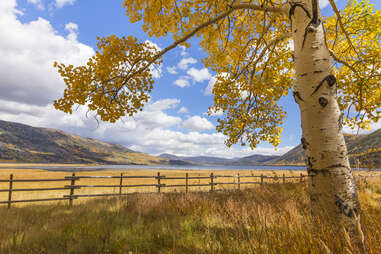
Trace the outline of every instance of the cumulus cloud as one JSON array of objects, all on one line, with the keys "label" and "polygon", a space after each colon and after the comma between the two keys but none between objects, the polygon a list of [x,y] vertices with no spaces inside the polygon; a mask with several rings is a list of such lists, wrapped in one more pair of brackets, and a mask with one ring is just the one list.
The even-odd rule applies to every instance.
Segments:
[{"label": "cumulus cloud", "polygon": [[189,82],[186,77],[183,76],[178,79],[174,81],[174,85],[175,85],[182,88],[190,86]]},{"label": "cumulus cloud", "polygon": [[[233,157],[251,155],[254,151],[247,151],[240,148],[227,149],[224,144],[225,136],[219,133],[202,133],[202,131],[214,129],[213,124],[206,119],[198,116],[191,117],[184,121],[179,117],[171,115],[167,112],[186,113],[187,109],[183,107],[179,108],[180,100],[175,98],[150,101],[143,111],[138,113],[131,118],[124,118],[113,124],[102,122],[97,123],[92,112],[88,112],[87,106],[80,106],[70,115],[54,109],[52,102],[61,96],[65,85],[61,78],[53,67],[53,61],[76,65],[83,65],[94,54],[94,50],[89,46],[79,42],[77,37],[79,28],[75,23],[70,22],[65,25],[68,35],[64,37],[56,31],[48,20],[41,18],[23,24],[17,17],[23,13],[16,8],[16,0],[0,1],[0,119],[8,121],[19,122],[33,126],[59,129],[83,136],[120,144],[135,150],[153,154],[168,152],[180,155],[204,155]],[[181,65],[186,71],[189,65],[197,62],[192,58],[185,58]],[[74,4],[74,0],[69,1],[59,0],[53,2],[60,8],[69,4]],[[28,0],[37,5],[38,0]],[[186,76],[182,78],[188,82],[190,77]],[[190,132],[185,133],[182,128],[187,128]]]},{"label": "cumulus cloud", "polygon": [[[326,8],[329,4],[329,0],[319,0],[319,4],[321,9]],[[338,0],[334,0],[335,2]]]},{"label": "cumulus cloud", "polygon": [[219,74],[218,74],[214,76],[210,77],[208,84],[204,91],[204,95],[212,95],[212,92],[215,84],[217,80],[218,75],[220,75],[222,77],[228,77],[229,75],[228,73],[224,72]]},{"label": "cumulus cloud", "polygon": [[223,115],[223,111],[221,110],[216,110],[212,108],[214,107],[210,108],[208,112],[204,113],[204,115],[215,116],[221,116]]},{"label": "cumulus cloud", "polygon": [[[62,94],[64,87],[64,83],[53,66],[54,61],[69,63],[76,65],[84,64],[94,53],[93,49],[86,45],[73,40],[73,36],[69,36],[71,39],[58,35],[47,19],[39,18],[28,23],[21,23],[18,19],[16,5],[16,1],[0,1],[0,61],[0,99],[3,99],[35,105],[47,105]],[[76,29],[74,23],[66,25],[73,33]]]},{"label": "cumulus cloud", "polygon": [[184,57],[186,58],[182,58],[178,64],[178,66],[177,67],[182,70],[184,70],[188,69],[188,66],[192,64],[195,64],[197,62],[196,59],[195,59],[191,57]]},{"label": "cumulus cloud", "polygon": [[66,29],[69,33],[67,37],[70,40],[75,41],[77,40],[78,30],[78,25],[74,23],[70,22],[65,25],[65,31]]},{"label": "cumulus cloud", "polygon": [[196,69],[192,67],[187,72],[188,75],[196,82],[202,82],[208,80],[209,80],[213,77],[212,76],[209,72],[207,68],[200,69]]},{"label": "cumulus cloud", "polygon": [[185,128],[194,131],[201,131],[213,129],[215,128],[213,124],[205,118],[203,118],[199,116],[193,116],[184,121],[182,125]]},{"label": "cumulus cloud", "polygon": [[[153,78],[158,79],[161,77],[162,71],[162,66],[160,65],[154,65],[156,66],[151,65],[150,68],[151,73]],[[157,45],[159,44],[157,44],[149,40],[146,40],[145,43],[148,43],[150,46],[155,48],[156,50],[156,52],[159,52],[163,49]]]},{"label": "cumulus cloud", "polygon": [[188,109],[186,107],[182,106],[177,112],[181,114],[186,114],[190,113]]},{"label": "cumulus cloud", "polygon": [[[182,124],[181,118],[171,116],[165,111],[177,107],[180,101],[176,99],[165,99],[149,103],[143,111],[138,113],[132,118],[125,118],[113,124],[102,122],[97,123],[93,118],[91,113],[86,117],[87,108],[83,106],[79,107],[71,116],[55,109],[52,105],[40,106],[32,106],[23,103],[0,100],[0,119],[8,121],[19,122],[30,125],[40,127],[46,127],[59,129],[83,136],[123,145],[131,149],[151,154],[171,153],[177,155],[196,156],[201,155],[225,157],[229,158],[247,156],[257,153],[270,155],[273,154],[283,154],[293,147],[283,147],[276,150],[272,148],[259,148],[252,150],[235,146],[228,148],[224,145],[225,136],[220,133],[203,133],[195,130],[187,133],[171,129]],[[195,125],[195,129],[205,129],[205,123],[210,124],[210,121],[199,121],[200,117],[192,117],[197,120],[192,123],[188,118],[186,123],[190,125]],[[212,125],[207,128],[214,128]]]},{"label": "cumulus cloud", "polygon": [[56,6],[57,8],[61,8],[65,6],[66,5],[72,5],[74,4],[76,0],[56,0]]},{"label": "cumulus cloud", "polygon": [[368,134],[381,128],[381,121],[377,121],[379,122],[372,122],[370,125],[370,126],[369,130],[365,129],[354,128],[354,129],[351,128],[345,125],[344,127],[343,125],[343,132],[345,133],[354,135],[359,134]]},{"label": "cumulus cloud", "polygon": [[27,2],[32,4],[36,5],[37,8],[41,10],[45,9],[44,8],[44,4],[43,6],[42,0],[27,0]]},{"label": "cumulus cloud", "polygon": [[179,46],[181,50],[180,55],[183,56],[187,56],[188,54],[186,51],[186,47],[181,45]]},{"label": "cumulus cloud", "polygon": [[175,66],[170,66],[172,67],[167,67],[167,69],[168,73],[173,74],[173,75],[178,73]]},{"label": "cumulus cloud", "polygon": [[216,81],[216,78],[215,77],[211,77],[205,90],[204,91],[204,95],[212,95],[212,90],[213,92],[214,85]]}]

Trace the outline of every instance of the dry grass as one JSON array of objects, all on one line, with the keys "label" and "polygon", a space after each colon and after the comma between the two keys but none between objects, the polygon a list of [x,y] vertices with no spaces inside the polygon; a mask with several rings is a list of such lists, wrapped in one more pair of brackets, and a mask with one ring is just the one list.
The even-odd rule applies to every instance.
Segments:
[{"label": "dry grass", "polygon": [[[0,232],[0,253],[74,253],[78,254],[97,253],[267,253],[281,254],[296,253],[328,253],[347,254],[348,245],[344,232],[339,234],[331,228],[321,225],[317,232],[312,229],[313,219],[310,215],[308,198],[305,184],[278,184],[237,191],[210,193],[192,193],[144,194],[131,196],[127,198],[99,199],[92,199],[71,209],[64,204],[48,206],[35,205],[12,209],[0,208],[1,223]],[[377,203],[376,198],[381,187],[381,178],[362,179],[358,183],[362,208],[362,216],[370,251],[374,254],[381,253],[381,204]]]},{"label": "dry grass", "polygon": [[[126,176],[156,176],[158,171],[162,175],[174,177],[185,177],[185,173],[189,172],[189,176],[209,176],[212,171],[204,170],[194,170],[190,171],[182,170],[131,170],[127,171],[109,171],[87,172],[77,172],[76,176],[118,176],[122,173]],[[4,169],[0,171],[0,179],[9,179],[9,175],[12,173],[15,179],[61,179],[67,176],[71,176],[71,173],[65,172],[52,172],[41,170],[8,170]],[[248,175],[253,175],[278,176],[278,180],[265,179],[265,182],[282,182],[280,177],[284,174],[287,176],[300,176],[301,171],[273,171],[243,170],[237,171],[221,170],[217,170],[212,172],[216,175]],[[57,191],[41,191],[13,192],[12,197],[13,200],[50,198],[59,198],[69,194],[70,190],[59,190]],[[13,188],[46,188],[63,187],[70,184],[70,181],[60,182],[13,182]],[[111,179],[96,179],[83,179],[76,181],[76,185],[119,185],[121,180],[117,178]],[[74,190],[76,194],[119,193],[119,187],[110,187],[106,188],[83,188]],[[133,178],[131,179],[123,179],[123,184],[131,185],[142,184],[157,184],[157,179],[137,179]],[[144,192],[157,192],[156,187],[129,187],[122,190],[123,193]],[[184,192],[186,187],[175,187],[173,188],[162,188],[162,192]],[[191,179],[188,184],[208,184],[211,179]],[[169,184],[185,184],[185,180],[167,180],[163,179],[160,183]],[[221,183],[226,182],[238,182],[237,178],[218,178],[213,181]],[[218,185],[215,189],[231,189],[238,188],[238,184],[234,185]],[[210,186],[203,187],[190,187],[190,191],[210,191]],[[245,178],[241,177],[241,182],[259,182],[260,178]],[[0,201],[6,201],[8,197],[8,192],[0,192]],[[9,189],[9,183],[0,183],[0,189]],[[242,184],[241,189],[254,187],[254,185],[248,184]],[[12,206],[23,206],[28,205],[27,203],[17,203]],[[287,182],[296,182],[300,179],[287,179]],[[75,203],[85,202],[85,199],[77,199]]]}]

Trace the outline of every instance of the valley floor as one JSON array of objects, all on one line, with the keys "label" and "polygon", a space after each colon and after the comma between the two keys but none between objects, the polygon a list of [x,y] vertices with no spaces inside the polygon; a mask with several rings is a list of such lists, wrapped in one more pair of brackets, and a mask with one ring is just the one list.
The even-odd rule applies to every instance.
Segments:
[{"label": "valley floor", "polygon": [[[70,208],[65,203],[47,206],[39,205],[30,205],[23,207],[8,209],[0,207],[1,226],[0,231],[0,253],[58,253],[74,253],[78,254],[97,253],[278,253],[328,253],[324,250],[323,243],[334,253],[348,253],[345,247],[350,248],[343,234],[335,232],[330,228],[322,225],[318,233],[313,232],[306,185],[301,183],[267,185],[241,191],[228,191],[213,193],[200,192],[196,193],[138,194],[126,198],[92,199]],[[372,254],[381,253],[381,203],[379,198],[381,194],[381,178],[359,178],[357,182],[367,240]]]}]

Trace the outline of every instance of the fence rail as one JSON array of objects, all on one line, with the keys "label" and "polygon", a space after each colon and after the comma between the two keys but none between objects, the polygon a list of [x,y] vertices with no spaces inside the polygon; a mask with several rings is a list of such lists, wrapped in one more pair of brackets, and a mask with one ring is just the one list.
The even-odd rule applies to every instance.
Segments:
[{"label": "fence rail", "polygon": [[[156,188],[156,192],[160,193],[163,189],[168,188],[185,187],[185,193],[189,192],[191,187],[208,187],[210,192],[223,190],[225,188],[218,188],[218,186],[234,186],[234,190],[240,190],[242,185],[261,185],[275,183],[289,183],[291,179],[295,179],[299,182],[304,182],[308,176],[302,173],[298,176],[287,176],[284,174],[280,176],[254,175],[243,175],[239,174],[231,175],[220,175],[212,173],[208,176],[190,176],[188,172],[183,176],[171,176],[161,175],[159,171],[156,175],[127,176],[123,173],[113,176],[79,176],[74,173],[70,176],[66,176],[62,178],[38,179],[14,179],[14,175],[10,174],[9,179],[0,179],[0,183],[10,183],[7,189],[0,189],[0,193],[8,192],[8,200],[0,201],[0,204],[7,204],[9,209],[13,203],[41,202],[48,201],[57,201],[68,200],[71,207],[75,199],[89,197],[123,196],[140,193],[156,193],[154,192],[139,192],[123,193],[123,189],[125,192],[130,188],[141,188],[152,187]],[[59,191],[67,190],[69,194],[63,194],[62,197],[48,198],[27,199],[15,200],[13,197],[14,192],[34,192]],[[21,183],[24,182],[67,182],[63,187],[15,188],[13,183]],[[77,183],[82,179],[92,179],[96,182],[96,179],[119,179],[119,184],[83,184]],[[118,193],[78,193],[77,190],[83,190],[90,188],[118,188]],[[155,183],[134,183],[128,184],[127,179],[152,179]],[[174,183],[170,182],[174,180],[184,180],[184,184]],[[365,176],[359,175],[359,177],[381,177],[381,175],[377,175]],[[224,182],[217,179],[233,179],[233,181]],[[201,180],[205,181],[209,180],[209,182],[200,183]],[[255,181],[249,181],[256,177]],[[198,183],[194,183],[194,180],[198,180]],[[268,179],[274,180],[270,183]]]}]

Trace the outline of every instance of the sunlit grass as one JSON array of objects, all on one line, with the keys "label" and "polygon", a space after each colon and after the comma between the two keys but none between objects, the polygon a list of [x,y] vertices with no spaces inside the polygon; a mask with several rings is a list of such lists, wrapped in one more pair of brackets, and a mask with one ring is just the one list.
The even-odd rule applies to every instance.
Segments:
[{"label": "sunlit grass", "polygon": [[[209,176],[212,172],[216,175],[242,175],[271,176],[279,176],[278,180],[265,179],[265,182],[282,182],[281,176],[284,174],[287,176],[300,176],[301,171],[271,171],[249,170],[232,171],[230,170],[217,170],[213,171],[205,170],[194,170],[190,171],[182,170],[130,170],[126,171],[109,171],[87,172],[77,172],[76,176],[118,176],[122,173],[126,176],[157,176],[158,171],[162,176],[173,177],[184,177],[187,172],[191,176]],[[72,176],[71,172],[51,172],[43,170],[0,170],[0,179],[9,179],[10,174],[13,174],[14,179],[62,179],[66,176]],[[13,192],[12,198],[14,200],[50,198],[61,198],[71,192],[68,188],[67,190],[50,191],[41,191]],[[70,185],[70,181],[60,182],[13,182],[13,188],[46,188],[63,187],[66,185]],[[121,180],[117,178],[109,179],[101,179],[83,179],[76,181],[76,185],[119,185]],[[75,190],[75,194],[119,193],[119,187],[109,187],[105,188],[83,188]],[[128,179],[124,178],[122,185],[153,184],[157,184],[157,180],[152,178],[137,178]],[[221,183],[224,182],[236,182],[236,185],[219,185],[214,188],[221,190],[238,188],[238,182],[237,178],[218,178],[213,181]],[[157,192],[157,187],[129,187],[122,189],[122,194],[138,192]],[[160,183],[176,185],[185,185],[185,179],[171,180],[162,179]],[[161,192],[185,192],[185,187],[176,187],[174,188],[162,188]],[[188,184],[208,184],[211,179],[191,179]],[[202,187],[190,187],[188,191],[210,191],[210,186]],[[8,192],[0,192],[0,200],[5,202],[8,198]],[[259,182],[260,178],[241,178],[241,181],[252,182]],[[8,189],[10,184],[6,182],[0,183],[0,189]],[[254,185],[242,184],[240,189],[256,187]],[[11,206],[22,206],[27,205],[27,203],[18,203]],[[77,199],[75,203],[85,202],[85,199]],[[287,182],[292,181],[296,182],[300,180],[298,179],[287,179]]]},{"label": "sunlit grass", "polygon": [[[346,253],[344,235],[338,234],[328,227],[322,226],[316,234],[312,227],[313,221],[309,211],[309,203],[305,184],[276,184],[238,191],[229,191],[213,193],[200,192],[194,193],[143,194],[130,196],[126,198],[96,199],[68,208],[66,203],[48,206],[36,205],[10,209],[0,208],[1,223],[0,232],[0,253],[275,253],[326,253],[322,242],[334,253]],[[381,253],[381,205],[377,200],[377,191],[381,183],[380,177],[367,180],[363,179],[358,182],[365,229],[371,253]]]}]

